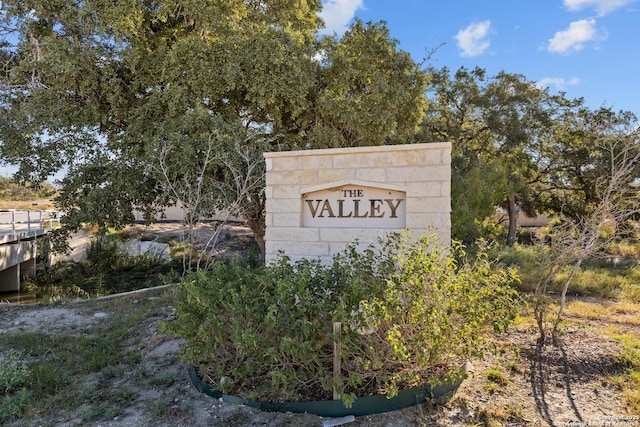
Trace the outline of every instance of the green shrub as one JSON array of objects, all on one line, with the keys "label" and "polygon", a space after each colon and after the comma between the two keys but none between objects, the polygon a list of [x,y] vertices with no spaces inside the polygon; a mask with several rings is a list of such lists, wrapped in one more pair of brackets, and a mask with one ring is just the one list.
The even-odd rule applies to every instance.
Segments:
[{"label": "green shrub", "polygon": [[[425,367],[447,366],[449,372],[469,357],[481,357],[488,347],[487,330],[503,331],[516,316],[519,306],[516,302],[517,294],[511,287],[517,280],[514,270],[495,269],[481,246],[473,258],[466,260],[463,246],[455,243],[449,248],[440,248],[424,235],[418,242],[404,241],[393,255],[397,269],[386,281],[383,291],[360,303],[366,308],[361,314],[368,323],[376,329],[376,333],[362,337],[358,342],[366,342],[365,369],[370,361],[383,368],[373,374],[385,389],[394,392],[399,384],[423,383]],[[380,343],[375,341],[377,336],[386,338]]]},{"label": "green shrub", "polygon": [[9,351],[0,352],[0,423],[25,413],[31,405],[31,394],[26,387],[30,384],[32,377],[32,373],[28,366],[25,354],[12,349],[7,350]]},{"label": "green shrub", "polygon": [[494,246],[489,253],[498,260],[500,264],[517,269],[519,275],[520,281],[517,285],[519,290],[525,292],[533,292],[540,278],[545,272],[542,267],[549,256],[547,247],[536,245],[528,246],[516,244],[512,246]]},{"label": "green shrub", "polygon": [[500,367],[490,367],[486,372],[487,379],[492,382],[501,386],[507,385],[509,381],[508,377]]},{"label": "green shrub", "polygon": [[92,266],[95,273],[105,273],[117,270],[128,264],[130,257],[126,248],[123,247],[117,236],[100,232],[91,238],[89,246],[86,253],[87,260]]},{"label": "green shrub", "polygon": [[637,240],[633,239],[623,240],[614,242],[609,244],[606,249],[609,254],[623,258],[636,259],[640,258],[640,244]]},{"label": "green shrub", "polygon": [[131,255],[125,244],[119,240],[117,235],[100,232],[93,236],[87,249],[87,259],[79,264],[69,261],[62,261],[50,266],[45,263],[38,264],[35,278],[27,279],[22,283],[25,290],[32,292],[41,300],[52,301],[76,298],[86,298],[124,292],[161,285],[173,279],[182,269],[181,261],[174,259],[165,260],[165,254],[158,251],[151,251],[138,255]]},{"label": "green shrub", "polygon": [[28,384],[31,378],[31,372],[25,359],[27,357],[22,353],[12,349],[0,353],[0,393],[4,394],[8,394],[13,392]]},{"label": "green shrub", "polygon": [[[601,257],[593,257],[585,260],[580,270],[575,273],[568,290],[568,295],[585,296],[594,296],[604,298],[615,298],[621,296],[625,296],[635,301],[640,301],[640,269],[634,262],[614,262],[610,259]],[[539,245],[527,246],[515,245],[511,247],[497,247],[492,250],[492,254],[501,264],[517,268],[521,280],[518,284],[518,290],[525,292],[534,292],[537,283],[542,275],[546,274],[548,262],[550,256],[548,247]],[[559,294],[564,283],[571,271],[573,265],[568,265],[558,272],[552,281],[549,292]]]},{"label": "green shrub", "polygon": [[27,201],[45,199],[52,197],[56,194],[56,189],[49,183],[45,182],[35,186],[30,183],[20,183],[11,178],[0,177],[0,200],[17,201]]},{"label": "green shrub", "polygon": [[[357,395],[385,392],[392,397],[399,388],[427,382],[434,372],[454,376],[466,358],[482,355],[490,346],[487,337],[489,330],[503,331],[518,312],[517,295],[510,285],[517,281],[514,270],[494,269],[484,250],[480,249],[474,259],[466,259],[463,246],[458,244],[442,249],[426,235],[414,242],[409,236],[393,234],[378,247],[359,248],[356,243],[334,258],[332,264],[324,267],[319,261],[303,260],[292,264],[284,255],[270,266],[254,269],[245,268],[238,263],[214,263],[208,271],[189,274],[182,284],[183,295],[177,306],[176,320],[163,324],[168,332],[187,339],[182,354],[185,360],[197,366],[201,374],[213,379],[213,386],[226,392],[267,401],[330,398],[334,385],[346,404]],[[333,340],[341,341],[341,378],[332,377]],[[339,337],[333,334],[333,322],[341,322]]]},{"label": "green shrub", "polygon": [[24,388],[16,392],[16,393],[4,396],[0,396],[0,423],[24,415],[30,409],[32,402],[31,392]]}]

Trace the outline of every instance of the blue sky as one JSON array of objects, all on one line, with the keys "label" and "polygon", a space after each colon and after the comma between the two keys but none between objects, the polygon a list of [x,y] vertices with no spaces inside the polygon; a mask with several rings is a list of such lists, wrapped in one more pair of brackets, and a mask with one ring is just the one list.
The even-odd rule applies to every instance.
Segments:
[{"label": "blue sky", "polygon": [[604,106],[619,110],[628,110],[640,115],[640,0],[357,0],[323,0],[322,16],[326,26],[324,33],[341,35],[355,17],[367,22],[386,21],[392,37],[399,41],[399,48],[410,53],[414,60],[421,61],[430,50],[437,49],[427,64],[456,70],[462,66],[469,68],[480,66],[493,76],[501,71],[520,74],[542,86],[548,86],[552,92],[565,91],[570,98],[583,97],[587,105],[593,108]]}]

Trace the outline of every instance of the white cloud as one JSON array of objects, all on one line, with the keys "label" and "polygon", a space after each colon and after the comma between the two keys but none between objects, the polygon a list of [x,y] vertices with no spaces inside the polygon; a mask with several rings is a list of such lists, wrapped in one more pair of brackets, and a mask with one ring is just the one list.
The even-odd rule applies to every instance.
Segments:
[{"label": "white cloud", "polygon": [[466,57],[474,57],[480,55],[490,46],[490,42],[487,37],[488,37],[491,22],[488,20],[478,23],[474,23],[461,30],[454,36],[461,51],[461,56]]},{"label": "white cloud", "polygon": [[549,87],[549,88],[553,87],[557,90],[565,90],[569,86],[574,86],[580,84],[580,78],[574,77],[567,79],[560,77],[545,77],[536,83],[536,86],[542,89]]},{"label": "white cloud", "polygon": [[579,11],[586,8],[594,8],[597,12],[599,16],[603,16],[636,1],[637,0],[564,0],[564,4],[567,9],[571,11]]},{"label": "white cloud", "polygon": [[323,8],[319,15],[319,17],[325,22],[325,28],[320,31],[320,34],[333,34],[334,32],[340,35],[344,33],[347,29],[348,25],[355,15],[356,10],[364,8],[363,0],[325,0],[323,3]]},{"label": "white cloud", "polygon": [[567,30],[556,32],[553,38],[549,39],[548,50],[553,53],[567,54],[577,52],[585,48],[585,43],[606,38],[606,36],[598,34],[596,27],[596,23],[595,19],[585,19],[577,21],[571,22]]},{"label": "white cloud", "polygon": [[315,61],[319,63],[323,63],[327,58],[326,51],[322,50],[324,51],[319,51],[314,54],[312,58]]}]

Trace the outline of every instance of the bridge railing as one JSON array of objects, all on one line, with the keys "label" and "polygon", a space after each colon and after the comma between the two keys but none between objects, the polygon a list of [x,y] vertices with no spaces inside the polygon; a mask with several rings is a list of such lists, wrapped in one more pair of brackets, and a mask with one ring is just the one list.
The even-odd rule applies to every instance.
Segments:
[{"label": "bridge railing", "polygon": [[40,232],[51,229],[57,228],[60,224],[61,211],[52,210],[0,210],[0,234],[14,234],[24,232]]}]

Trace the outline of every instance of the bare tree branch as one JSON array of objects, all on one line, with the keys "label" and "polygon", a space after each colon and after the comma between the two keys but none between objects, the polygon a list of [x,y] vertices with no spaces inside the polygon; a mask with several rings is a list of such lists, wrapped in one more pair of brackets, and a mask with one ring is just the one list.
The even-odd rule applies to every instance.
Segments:
[{"label": "bare tree branch", "polygon": [[562,268],[568,265],[572,265],[570,272],[562,287],[559,309],[554,321],[551,333],[554,342],[557,337],[559,325],[565,308],[567,291],[570,283],[586,258],[601,254],[606,246],[621,235],[624,224],[630,219],[640,213],[640,190],[638,186],[638,166],[640,162],[640,144],[639,131],[637,127],[614,137],[603,137],[594,147],[606,155],[608,167],[608,174],[597,181],[596,190],[598,201],[589,214],[580,221],[570,221],[565,218],[563,224],[555,228],[551,236],[551,252],[554,258],[547,267],[547,272],[536,287],[534,311],[540,334],[540,339],[544,342],[547,332],[545,321],[548,308],[546,297],[551,281]]}]

